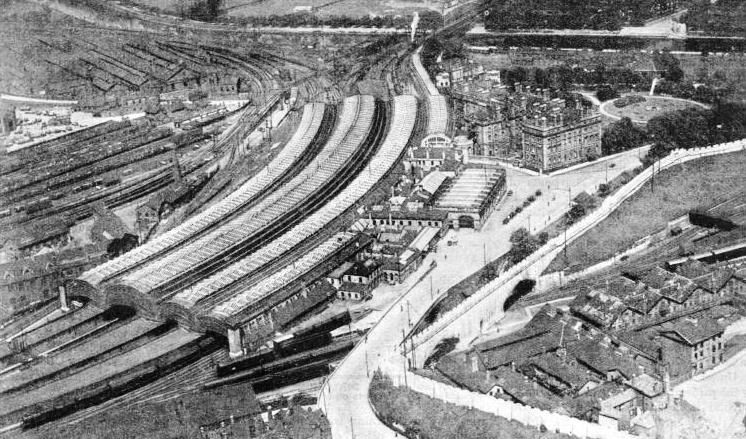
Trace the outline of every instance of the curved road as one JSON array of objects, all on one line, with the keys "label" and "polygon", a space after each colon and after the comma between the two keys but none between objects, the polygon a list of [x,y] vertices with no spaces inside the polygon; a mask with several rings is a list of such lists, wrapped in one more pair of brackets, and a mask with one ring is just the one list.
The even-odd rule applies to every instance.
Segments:
[{"label": "curved road", "polygon": [[[503,200],[481,230],[448,231],[458,237],[458,245],[448,247],[445,243],[446,239],[441,239],[437,253],[429,254],[418,271],[409,276],[408,280],[397,288],[398,299],[328,379],[319,396],[319,405],[328,416],[334,438],[394,438],[396,434],[377,419],[369,406],[367,397],[371,374],[379,366],[389,371],[404,371],[406,361],[398,351],[403,331],[408,331],[410,322],[415,323],[432,302],[430,282],[432,276],[433,296],[439,291],[443,292],[482,266],[484,259],[492,260],[509,250],[509,233],[520,227],[527,227],[530,221],[532,232],[536,233],[548,223],[568,210],[568,187],[573,196],[581,191],[591,191],[608,178],[613,178],[625,170],[639,166],[638,151],[631,151],[611,160],[616,166],[608,168],[605,162],[595,163],[568,173],[555,176],[533,176],[509,169],[506,170],[509,189],[514,190],[514,195]],[[508,225],[502,225],[502,218],[537,189],[541,189],[543,193],[538,200],[513,219]],[[433,261],[438,266],[418,282]],[[400,382],[402,378],[393,376],[394,384]]]}]

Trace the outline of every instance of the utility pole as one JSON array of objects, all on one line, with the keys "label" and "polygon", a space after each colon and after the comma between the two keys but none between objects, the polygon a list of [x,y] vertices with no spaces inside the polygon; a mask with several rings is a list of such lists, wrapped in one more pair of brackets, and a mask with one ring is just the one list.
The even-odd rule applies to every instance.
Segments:
[{"label": "utility pole", "polygon": [[412,363],[414,367],[416,365],[415,348],[413,338],[410,338],[411,349],[412,357]]},{"label": "utility pole", "polygon": [[410,302],[411,301],[407,300],[407,310],[408,324],[411,329],[412,323],[411,324],[410,308]]},{"label": "utility pole", "polygon": [[605,162],[605,176],[606,184],[608,184],[608,162],[609,161]]},{"label": "utility pole", "polygon": [[563,247],[565,262],[567,265],[567,227],[565,227],[564,230],[564,243]]}]

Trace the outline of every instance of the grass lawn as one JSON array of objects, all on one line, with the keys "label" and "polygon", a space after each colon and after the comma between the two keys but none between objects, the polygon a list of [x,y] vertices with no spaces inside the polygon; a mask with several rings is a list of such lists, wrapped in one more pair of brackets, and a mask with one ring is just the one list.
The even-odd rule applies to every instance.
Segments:
[{"label": "grass lawn", "polygon": [[710,207],[727,199],[737,190],[742,189],[743,175],[746,168],[746,152],[737,152],[697,160],[673,167],[660,173],[655,179],[655,189],[653,193],[650,181],[646,184],[603,221],[568,246],[566,261],[562,253],[551,263],[546,272],[559,271],[566,267],[571,271],[576,271],[607,259],[618,253],[631,247],[637,240],[665,228],[668,221],[685,214],[691,209],[699,207]]},{"label": "grass lawn", "polygon": [[570,438],[566,435],[548,432],[541,432],[535,428],[527,427],[515,421],[510,421],[492,414],[444,402],[402,387],[395,387],[388,377],[376,372],[372,381],[369,392],[371,402],[380,415],[382,421],[388,425],[395,423],[406,428],[406,437],[424,437],[434,439],[456,438],[463,439],[477,439],[488,438],[501,439],[542,438],[551,439]]},{"label": "grass lawn", "polygon": [[628,117],[634,121],[642,121],[647,122],[652,118],[668,112],[679,111],[690,107],[703,106],[695,102],[656,96],[650,96],[644,95],[645,101],[628,105],[620,108],[615,106],[611,100],[603,105],[604,110],[615,116],[622,117]]}]

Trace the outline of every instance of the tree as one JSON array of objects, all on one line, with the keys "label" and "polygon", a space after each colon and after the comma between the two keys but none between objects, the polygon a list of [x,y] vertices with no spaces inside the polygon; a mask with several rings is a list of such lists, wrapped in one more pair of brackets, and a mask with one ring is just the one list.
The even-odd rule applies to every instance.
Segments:
[{"label": "tree", "polygon": [[508,257],[513,264],[517,264],[524,259],[537,250],[542,244],[538,238],[530,234],[528,230],[524,228],[519,228],[512,233],[510,239],[512,246],[508,253]]},{"label": "tree", "polygon": [[611,189],[610,185],[605,183],[601,183],[598,188],[598,196],[603,198],[609,195],[611,191]]},{"label": "tree", "polygon": [[518,66],[519,67],[514,67],[505,71],[504,75],[506,83],[512,85],[517,82],[525,82],[528,77],[528,74],[525,68]]},{"label": "tree", "polygon": [[668,51],[661,52],[656,50],[653,54],[653,62],[657,68],[664,71],[664,75],[667,81],[679,82],[684,76],[683,70],[681,69],[679,60]]},{"label": "tree", "polygon": [[635,126],[629,117],[623,117],[623,118],[609,125],[604,131],[602,137],[602,152],[605,156],[641,146],[646,139],[646,135],[643,130]]},{"label": "tree", "polygon": [[585,215],[586,211],[585,207],[580,204],[576,203],[571,208],[566,215],[569,225],[574,223]]},{"label": "tree", "polygon": [[688,108],[680,111],[665,113],[650,120],[647,126],[648,132],[654,141],[672,145],[676,148],[689,148],[708,145],[711,134],[711,126],[713,119],[712,111],[697,108]]},{"label": "tree", "polygon": [[542,88],[546,88],[550,87],[550,80],[549,76],[545,70],[540,68],[536,68],[534,74],[535,81],[538,86]]},{"label": "tree", "polygon": [[613,87],[606,85],[602,85],[604,86],[600,86],[596,92],[596,97],[601,101],[607,101],[613,99],[619,98],[619,94]]}]

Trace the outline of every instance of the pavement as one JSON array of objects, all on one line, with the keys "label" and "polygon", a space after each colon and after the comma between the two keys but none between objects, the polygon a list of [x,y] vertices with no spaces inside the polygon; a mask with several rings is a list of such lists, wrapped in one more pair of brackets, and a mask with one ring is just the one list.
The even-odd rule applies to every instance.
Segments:
[{"label": "pavement", "polygon": [[[638,151],[631,151],[610,161],[595,163],[569,173],[555,176],[534,176],[510,169],[506,169],[508,189],[513,191],[513,195],[502,200],[481,230],[463,229],[459,231],[449,230],[447,236],[442,238],[435,253],[428,254],[421,267],[400,286],[387,287],[388,304],[379,302],[375,306],[378,312],[367,317],[378,320],[364,338],[329,377],[319,396],[319,406],[328,416],[334,438],[394,438],[395,433],[379,421],[370,408],[367,397],[370,378],[374,370],[383,365],[388,370],[405,370],[406,361],[400,352],[399,345],[403,336],[428,308],[435,297],[484,265],[484,261],[494,260],[510,248],[509,237],[513,230],[530,225],[532,233],[538,232],[569,209],[569,200],[582,191],[594,192],[599,184],[639,165]],[[507,225],[501,224],[504,217],[537,190],[542,190],[542,195]],[[434,260],[438,265],[418,282]],[[452,247],[445,244],[452,237],[457,237],[458,243]],[[429,355],[425,353],[415,352],[415,355]],[[399,377],[393,377],[395,384]]]},{"label": "pavement", "polygon": [[703,417],[719,430],[721,438],[742,437],[746,431],[743,421],[746,417],[746,382],[743,378],[746,374],[746,352],[741,352],[730,359],[705,376],[697,376],[681,384],[674,388],[674,395],[682,395],[685,400],[700,410]]}]

